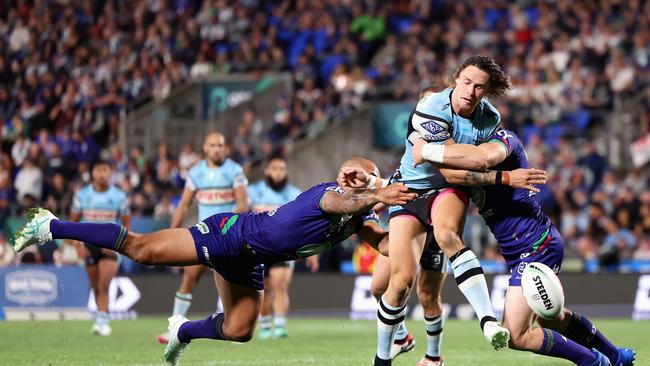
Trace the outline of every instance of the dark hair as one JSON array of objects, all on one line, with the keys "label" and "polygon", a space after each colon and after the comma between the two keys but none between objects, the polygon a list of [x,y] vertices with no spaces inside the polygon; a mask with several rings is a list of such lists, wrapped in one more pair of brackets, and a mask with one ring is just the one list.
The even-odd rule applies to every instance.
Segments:
[{"label": "dark hair", "polygon": [[275,160],[280,160],[286,163],[286,159],[283,154],[277,153],[273,153],[271,156],[270,155],[266,161],[266,166],[270,165],[271,162]]},{"label": "dark hair", "polygon": [[487,97],[499,97],[504,95],[506,91],[512,87],[511,82],[509,77],[505,75],[503,71],[493,58],[487,56],[478,55],[467,58],[453,74],[453,78],[451,81],[447,76],[445,79],[446,84],[450,86],[454,85],[455,81],[463,70],[469,66],[474,66],[485,72],[489,75],[489,79],[487,93]]},{"label": "dark hair", "polygon": [[104,159],[100,159],[95,162],[90,170],[92,171],[96,167],[103,165],[105,165],[112,169],[112,165],[109,161]]}]

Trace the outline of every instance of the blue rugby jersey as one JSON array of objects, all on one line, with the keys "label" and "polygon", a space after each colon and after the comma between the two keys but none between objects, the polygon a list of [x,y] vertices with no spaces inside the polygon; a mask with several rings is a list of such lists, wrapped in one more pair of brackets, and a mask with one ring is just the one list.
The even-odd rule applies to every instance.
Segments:
[{"label": "blue rugby jersey", "polygon": [[432,164],[426,163],[413,168],[412,142],[416,138],[421,136],[427,143],[443,144],[451,139],[457,143],[477,145],[487,141],[494,134],[500,123],[500,114],[490,102],[483,98],[478,104],[470,120],[454,113],[451,104],[451,93],[453,89],[448,88],[440,92],[428,95],[420,100],[409,117],[408,131],[405,141],[406,150],[401,160],[399,169],[401,176],[398,181],[403,182],[409,187],[417,189],[426,189],[441,188],[448,185],[436,167]]},{"label": "blue rugby jersey", "polygon": [[295,199],[301,192],[297,187],[288,183],[279,191],[272,189],[264,179],[248,187],[248,195],[252,212],[260,212],[273,210],[286,203]]},{"label": "blue rugby jersey", "polygon": [[[511,187],[502,185],[491,185],[493,186],[471,187],[471,193],[472,201],[476,204],[482,217],[500,245],[501,252],[505,255],[510,255],[531,249],[535,250],[547,236],[552,225],[551,221],[543,211],[534,192],[524,189],[515,189]],[[490,169],[505,171],[514,170],[520,168],[529,168],[528,158],[524,146],[514,132],[500,128],[491,138],[489,142],[497,142],[503,145],[507,152],[506,160]]]},{"label": "blue rugby jersey", "polygon": [[234,189],[243,186],[247,186],[248,182],[243,172],[243,168],[238,164],[230,159],[226,159],[222,165],[218,167],[208,167],[206,160],[202,160],[189,170],[185,188],[196,192],[196,197],[199,208],[199,220],[202,220],[214,214],[233,211],[236,207]]},{"label": "blue rugby jersey", "polygon": [[74,197],[71,210],[81,215],[80,221],[85,222],[110,222],[120,224],[120,217],[130,214],[130,210],[128,200],[126,194],[121,190],[114,186],[109,186],[108,191],[98,192],[94,190],[91,183],[78,191]]}]

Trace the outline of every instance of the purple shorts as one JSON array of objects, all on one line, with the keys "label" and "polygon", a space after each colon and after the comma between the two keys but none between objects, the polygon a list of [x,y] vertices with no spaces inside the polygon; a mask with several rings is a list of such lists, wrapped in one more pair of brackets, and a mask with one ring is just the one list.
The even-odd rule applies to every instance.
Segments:
[{"label": "purple shorts", "polygon": [[555,227],[551,226],[546,237],[537,248],[529,248],[525,251],[517,253],[514,255],[505,257],[506,262],[511,272],[511,276],[509,282],[509,286],[521,286],[521,278],[524,270],[528,263],[535,262],[543,263],[553,270],[556,274],[560,271],[563,258],[564,248],[562,237]]},{"label": "purple shorts", "polygon": [[258,260],[247,248],[247,244],[240,239],[237,214],[225,213],[211,216],[189,228],[193,238],[199,261],[203,264],[217,271],[224,279],[230,283],[244,286],[259,290],[264,290],[264,271],[265,265]]}]

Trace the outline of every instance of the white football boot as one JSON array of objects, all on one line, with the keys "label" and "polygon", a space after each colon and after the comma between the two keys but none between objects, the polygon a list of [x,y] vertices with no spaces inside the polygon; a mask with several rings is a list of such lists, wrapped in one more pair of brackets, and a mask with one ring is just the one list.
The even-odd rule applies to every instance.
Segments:
[{"label": "white football boot", "polygon": [[175,315],[168,318],[169,326],[168,325],[169,333],[169,337],[168,342],[164,350],[164,358],[168,366],[175,366],[177,365],[182,354],[189,344],[181,342],[178,338],[178,333],[181,325],[189,321],[188,319],[181,315]]},{"label": "white football boot", "polygon": [[495,321],[487,321],[483,328],[484,335],[487,341],[491,343],[495,350],[500,350],[500,349],[508,347],[508,343],[510,338],[510,334],[508,330]]},{"label": "white football boot", "polygon": [[50,222],[54,219],[59,219],[49,211],[42,208],[29,208],[26,214],[27,221],[20,229],[14,237],[13,244],[13,248],[17,253],[34,244],[39,244],[39,245],[52,240],[52,234],[50,231]]}]

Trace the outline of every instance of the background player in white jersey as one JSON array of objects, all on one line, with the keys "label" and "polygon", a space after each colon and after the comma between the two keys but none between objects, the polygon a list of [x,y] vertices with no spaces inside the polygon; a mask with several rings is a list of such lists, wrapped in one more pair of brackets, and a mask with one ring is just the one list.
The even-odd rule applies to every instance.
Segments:
[{"label": "background player in white jersey", "polygon": [[[218,213],[229,212],[242,213],[248,211],[247,180],[240,165],[227,158],[226,140],[222,133],[212,132],[206,136],[203,146],[205,158],[189,170],[184,190],[181,199],[172,219],[171,228],[177,228],[181,226],[193,199],[196,197],[199,207],[199,220],[203,220],[208,217]],[[204,265],[196,265],[185,268],[181,284],[175,295],[173,315],[186,315],[192,301],[192,293],[206,269]],[[168,332],[158,335],[158,341],[163,344],[168,342]]]},{"label": "background player in white jersey", "polygon": [[[286,318],[289,306],[289,295],[288,291],[295,263],[294,261],[282,261],[273,264],[265,269],[264,297],[259,322],[260,330],[258,334],[260,339],[267,339],[273,337],[281,338],[289,336],[286,330]],[[283,157],[272,157],[268,162],[264,171],[265,179],[249,186],[248,193],[252,212],[271,211],[296,198],[301,192],[298,188],[288,182],[286,162]],[[306,257],[307,265],[314,271],[318,270],[318,256]]]},{"label": "background player in white jersey", "polygon": [[[112,172],[111,165],[105,161],[99,161],[93,166],[91,174],[91,184],[82,188],[75,194],[70,215],[70,221],[77,222],[104,222],[121,223],[125,228],[130,229],[131,219],[128,201],[126,194],[118,188],[109,184],[109,180]],[[118,256],[115,252],[82,243],[77,243],[77,249],[80,256],[85,262],[85,267],[89,277],[97,308],[95,322],[92,328],[92,333],[105,336],[111,335],[111,329],[109,325],[109,304],[108,291],[110,283],[118,271]]]},{"label": "background player in white jersey", "polygon": [[[390,242],[391,276],[387,291],[380,300],[377,319],[378,341],[375,365],[391,365],[390,350],[397,329],[406,312],[406,301],[415,282],[417,271],[417,254],[422,252],[423,244],[422,235],[429,223],[435,227],[434,234],[436,241],[450,260],[457,284],[478,316],[482,330],[487,340],[497,349],[507,346],[509,335],[507,330],[498,324],[491,308],[488,290],[480,263],[474,253],[465,247],[460,237],[467,206],[467,195],[459,189],[449,186],[434,165],[426,164],[414,167],[412,153],[413,137],[422,138],[428,142],[425,152],[434,161],[441,158],[444,153],[444,145],[455,142],[475,145],[485,141],[494,133],[500,122],[500,114],[484,97],[502,95],[510,86],[510,82],[492,58],[481,56],[474,56],[466,60],[456,71],[448,89],[426,97],[419,101],[409,120],[405,154],[402,159],[397,180],[420,193],[419,198],[401,207],[390,207]],[[460,168],[482,170],[486,166],[478,166],[470,159],[461,159],[458,163]]]}]

